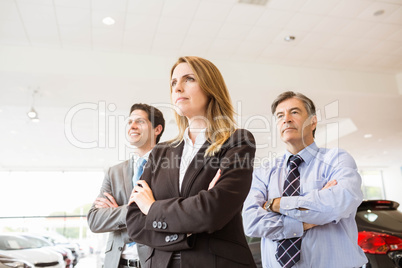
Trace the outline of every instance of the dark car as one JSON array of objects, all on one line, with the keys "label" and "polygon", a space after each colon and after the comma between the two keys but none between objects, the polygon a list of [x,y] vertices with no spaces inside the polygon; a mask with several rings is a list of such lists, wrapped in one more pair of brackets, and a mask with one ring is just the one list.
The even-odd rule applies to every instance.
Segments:
[{"label": "dark car", "polygon": [[[369,261],[365,267],[368,268],[402,268],[402,212],[398,211],[399,203],[393,201],[383,200],[364,200],[357,210],[356,219],[359,233],[358,236],[358,243],[365,253]],[[261,261],[260,238],[253,238],[248,238],[249,245],[258,268],[262,266]]]},{"label": "dark car", "polygon": [[369,261],[366,267],[376,267],[387,268],[402,267],[402,212],[397,210],[399,203],[393,201],[383,200],[368,200],[370,201],[365,201],[359,206],[356,217],[356,220],[359,232],[358,243],[365,253]]}]

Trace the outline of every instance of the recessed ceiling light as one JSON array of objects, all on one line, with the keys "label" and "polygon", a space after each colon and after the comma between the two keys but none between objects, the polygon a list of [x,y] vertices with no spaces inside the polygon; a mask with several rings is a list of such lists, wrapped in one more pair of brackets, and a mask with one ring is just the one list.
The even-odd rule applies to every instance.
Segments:
[{"label": "recessed ceiling light", "polygon": [[109,26],[115,24],[115,20],[113,18],[109,17],[105,17],[102,21],[104,24]]},{"label": "recessed ceiling light", "polygon": [[112,103],[108,105],[108,109],[110,112],[114,112],[117,108],[118,107],[114,104]]},{"label": "recessed ceiling light", "polygon": [[370,134],[366,134],[365,133],[364,138],[370,138],[374,135]]},{"label": "recessed ceiling light", "polygon": [[294,36],[288,35],[290,36],[286,36],[284,39],[285,41],[290,42],[295,40],[295,36]]},{"label": "recessed ceiling light", "polygon": [[378,10],[372,14],[375,16],[379,16],[385,13],[385,11],[383,10]]},{"label": "recessed ceiling light", "polygon": [[27,113],[28,117],[32,119],[36,117],[37,117],[37,113],[33,107],[32,107],[30,111]]}]

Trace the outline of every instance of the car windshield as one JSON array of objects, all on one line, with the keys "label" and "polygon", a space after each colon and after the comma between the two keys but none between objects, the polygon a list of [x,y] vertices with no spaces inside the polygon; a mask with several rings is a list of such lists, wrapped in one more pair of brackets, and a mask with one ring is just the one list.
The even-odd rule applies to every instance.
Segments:
[{"label": "car windshield", "polygon": [[53,237],[51,236],[45,236],[43,237],[52,243],[55,244],[65,244],[69,243],[67,239],[63,237],[59,236],[58,237],[54,236]]},{"label": "car windshield", "polygon": [[358,219],[360,220],[360,224],[368,227],[379,228],[383,229],[385,231],[397,232],[401,232],[402,220],[402,213],[397,210],[366,210],[364,211],[359,211],[357,214]]},{"label": "car windshield", "polygon": [[25,249],[38,248],[34,244],[25,238],[19,236],[15,236],[4,235],[0,236],[0,250],[18,250]]},{"label": "car windshield", "polygon": [[52,244],[50,242],[43,239],[31,236],[24,236],[24,238],[25,238],[31,242],[31,243],[35,245],[35,247],[45,247],[52,246]]}]

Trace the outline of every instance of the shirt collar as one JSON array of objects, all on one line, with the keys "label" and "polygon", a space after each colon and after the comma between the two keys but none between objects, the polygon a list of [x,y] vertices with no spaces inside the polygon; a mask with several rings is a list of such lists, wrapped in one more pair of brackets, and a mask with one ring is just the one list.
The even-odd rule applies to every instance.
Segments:
[{"label": "shirt collar", "polygon": [[[302,157],[303,160],[308,166],[312,159],[315,158],[319,150],[319,149],[315,142],[313,142],[313,143],[306,147],[297,154],[301,157]],[[292,155],[289,151],[286,150],[285,159],[285,163],[287,164],[289,159]]]},{"label": "shirt collar", "polygon": [[146,153],[141,157],[140,158],[138,154],[134,154],[132,157],[132,162],[134,166],[135,164],[135,163],[141,159],[146,159],[144,160],[148,161],[149,156],[152,150],[152,149]]},{"label": "shirt collar", "polygon": [[189,128],[187,127],[184,133],[183,139],[185,143],[185,145],[190,145],[196,147],[200,147],[204,144],[206,140],[205,136],[206,128],[200,130],[200,133],[198,134],[194,144],[194,146],[191,139],[189,136]]}]

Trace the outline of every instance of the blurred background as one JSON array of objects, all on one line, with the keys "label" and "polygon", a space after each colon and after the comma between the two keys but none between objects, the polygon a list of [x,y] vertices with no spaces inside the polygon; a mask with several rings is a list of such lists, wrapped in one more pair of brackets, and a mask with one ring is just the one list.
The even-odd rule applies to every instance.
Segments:
[{"label": "blurred background", "polygon": [[94,235],[87,227],[85,215],[97,195],[103,179],[103,172],[110,166],[128,159],[131,149],[125,137],[128,112],[133,103],[142,102],[159,107],[164,113],[167,125],[161,141],[175,137],[177,130],[170,106],[169,83],[170,68],[179,56],[194,55],[209,59],[220,69],[228,86],[236,112],[238,126],[252,131],[257,140],[256,167],[284,153],[284,147],[278,137],[270,111],[271,101],[284,90],[298,91],[308,96],[317,104],[319,123],[316,140],[320,147],[340,147],[350,152],[355,159],[363,179],[363,191],[366,199],[389,199],[401,203],[402,171],[402,0],[123,0],[0,0],[0,204],[0,233],[14,232],[47,233],[62,235],[68,243],[79,244],[82,266],[100,268],[106,235]]}]

